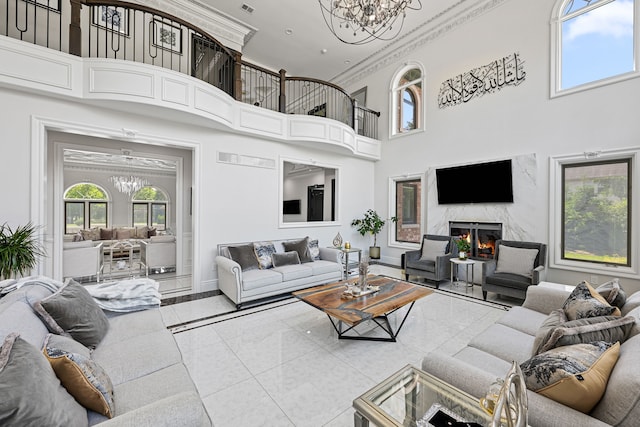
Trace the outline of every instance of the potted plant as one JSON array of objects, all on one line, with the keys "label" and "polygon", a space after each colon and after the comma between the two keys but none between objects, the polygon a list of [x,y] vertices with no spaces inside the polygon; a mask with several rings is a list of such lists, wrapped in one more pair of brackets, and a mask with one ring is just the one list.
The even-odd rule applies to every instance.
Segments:
[{"label": "potted plant", "polygon": [[459,239],[455,240],[455,242],[459,252],[459,258],[463,260],[467,258],[467,254],[470,250],[471,248],[470,244],[467,240],[466,238],[460,237]]},{"label": "potted plant", "polygon": [[[373,245],[369,249],[369,257],[372,259],[380,259],[380,247],[377,246],[377,235],[382,229],[387,222],[381,218],[375,210],[370,209],[365,212],[363,219],[355,219],[352,221],[351,226],[355,227],[361,236],[364,236],[368,233],[373,235],[374,240]],[[395,222],[397,221],[397,217],[393,217],[388,220]]]},{"label": "potted plant", "polygon": [[28,273],[37,265],[38,258],[45,255],[44,250],[36,235],[37,227],[30,223],[24,226],[17,226],[14,231],[6,223],[0,226],[0,278],[7,279]]}]

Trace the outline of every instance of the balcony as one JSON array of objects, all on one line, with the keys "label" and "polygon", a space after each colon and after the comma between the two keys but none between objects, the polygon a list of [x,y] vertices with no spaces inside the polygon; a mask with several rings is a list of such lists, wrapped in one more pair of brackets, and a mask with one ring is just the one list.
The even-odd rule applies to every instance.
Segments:
[{"label": "balcony", "polygon": [[238,102],[278,113],[321,117],[335,120],[353,129],[354,134],[373,139],[378,139],[378,118],[380,113],[360,106],[341,88],[331,83],[311,78],[287,76],[285,69],[275,72],[244,61],[240,53],[224,46],[206,32],[175,16],[141,5],[118,1],[66,0],[0,0],[0,34],[15,39],[86,59],[98,59],[119,60],[151,65],[192,77],[218,89]]}]

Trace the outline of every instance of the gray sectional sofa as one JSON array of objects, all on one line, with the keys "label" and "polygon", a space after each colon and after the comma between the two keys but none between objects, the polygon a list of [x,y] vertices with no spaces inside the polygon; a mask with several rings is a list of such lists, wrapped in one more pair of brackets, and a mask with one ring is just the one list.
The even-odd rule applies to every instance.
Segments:
[{"label": "gray sectional sofa", "polygon": [[[305,239],[290,239],[222,244],[218,245],[218,254],[216,258],[219,289],[239,307],[244,303],[291,292],[301,289],[340,280],[343,272],[342,251],[334,248],[318,247],[318,241]],[[286,255],[288,243],[294,246],[306,240],[307,244],[298,245],[298,262],[283,262],[287,265],[273,265],[273,256],[284,258]],[[236,254],[235,261],[232,253]]]},{"label": "gray sectional sofa", "polygon": [[[471,340],[467,346],[452,356],[432,352],[422,359],[422,369],[465,391],[478,398],[483,397],[496,378],[504,378],[513,360],[521,363],[531,359],[536,334],[551,312],[562,307],[571,292],[558,286],[545,286],[530,286],[527,291],[526,299],[521,307],[513,307],[495,323]],[[640,338],[637,319],[633,331],[621,345],[619,357],[609,377],[603,397],[589,413],[582,413],[530,390],[527,391],[529,408],[529,423],[532,427],[567,426],[637,426],[640,419],[640,371],[637,366],[640,359]],[[640,292],[629,297],[620,312],[624,316],[632,315],[638,319]]]},{"label": "gray sectional sofa", "polygon": [[[106,426],[212,426],[211,421],[182,359],[181,353],[172,335],[165,327],[158,308],[123,314],[106,314],[106,334],[90,353],[78,340],[50,333],[41,315],[36,314],[37,303],[54,294],[52,289],[44,284],[52,279],[35,278],[0,299],[0,344],[4,342],[7,349],[7,338],[18,333],[21,341],[13,344],[13,349],[27,351],[34,360],[28,363],[23,383],[24,391],[12,383],[10,368],[15,372],[20,361],[9,356],[8,362],[0,356],[0,362],[5,372],[0,369],[0,388],[4,403],[0,403],[0,425],[25,425],[24,420],[16,422],[21,415],[12,410],[13,404],[6,401],[7,393],[12,392],[15,401],[24,401],[23,411],[35,411],[48,405],[61,413],[49,414],[55,421],[32,418],[30,425],[50,425],[83,426],[99,424]],[[112,385],[113,418],[87,409],[69,394],[73,394],[68,386],[62,386],[43,351],[50,351],[49,345],[53,339],[66,340],[103,369]],[[49,383],[48,393],[38,396],[38,391],[46,387]],[[93,372],[94,377],[104,379],[104,374]],[[85,328],[93,325],[81,325],[78,330]],[[38,384],[26,384],[32,380]]]}]

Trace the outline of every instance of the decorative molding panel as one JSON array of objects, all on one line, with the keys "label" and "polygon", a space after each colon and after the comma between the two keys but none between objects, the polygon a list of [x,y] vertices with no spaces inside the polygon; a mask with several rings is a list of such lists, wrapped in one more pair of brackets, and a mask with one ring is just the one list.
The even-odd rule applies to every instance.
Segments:
[{"label": "decorative molding panel", "polygon": [[189,89],[189,85],[185,82],[178,81],[174,79],[168,78],[162,78],[162,100],[165,101],[187,106],[190,104]]},{"label": "decorative molding panel", "polygon": [[154,98],[154,74],[137,71],[123,69],[89,66],[89,93],[116,94],[149,98]]},{"label": "decorative molding panel", "polygon": [[208,88],[198,87],[194,88],[194,109],[207,113],[207,116],[211,117],[215,117],[222,121],[228,125],[232,125],[233,121],[233,101],[229,99],[226,94],[218,96],[216,93]]},{"label": "decorative molding panel", "polygon": [[262,134],[268,134],[282,136],[284,135],[284,131],[283,118],[270,116],[272,114],[281,114],[279,113],[273,113],[269,110],[263,109],[265,111],[257,111],[258,106],[254,112],[241,107],[240,109],[239,128],[244,129],[252,130]]}]

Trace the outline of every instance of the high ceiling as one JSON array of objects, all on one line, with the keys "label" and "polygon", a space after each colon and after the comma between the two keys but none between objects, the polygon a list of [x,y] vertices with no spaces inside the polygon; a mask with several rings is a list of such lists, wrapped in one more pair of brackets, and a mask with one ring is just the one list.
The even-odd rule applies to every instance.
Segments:
[{"label": "high ceiling", "polygon": [[[400,43],[405,43],[429,30],[432,26],[454,16],[467,8],[467,4],[477,4],[479,0],[422,0],[422,10],[408,10],[402,32],[392,41],[383,41],[375,40],[368,44],[356,46],[342,43],[333,35],[325,24],[318,0],[197,0],[205,5],[249,26],[256,30],[243,47],[243,59],[274,71],[285,69],[288,76],[313,77],[328,81],[338,80],[342,74],[373,57],[389,52]],[[243,4],[254,10],[250,13],[244,11]],[[416,5],[419,0],[413,0],[412,5]],[[334,0],[322,0],[328,2]]]}]

